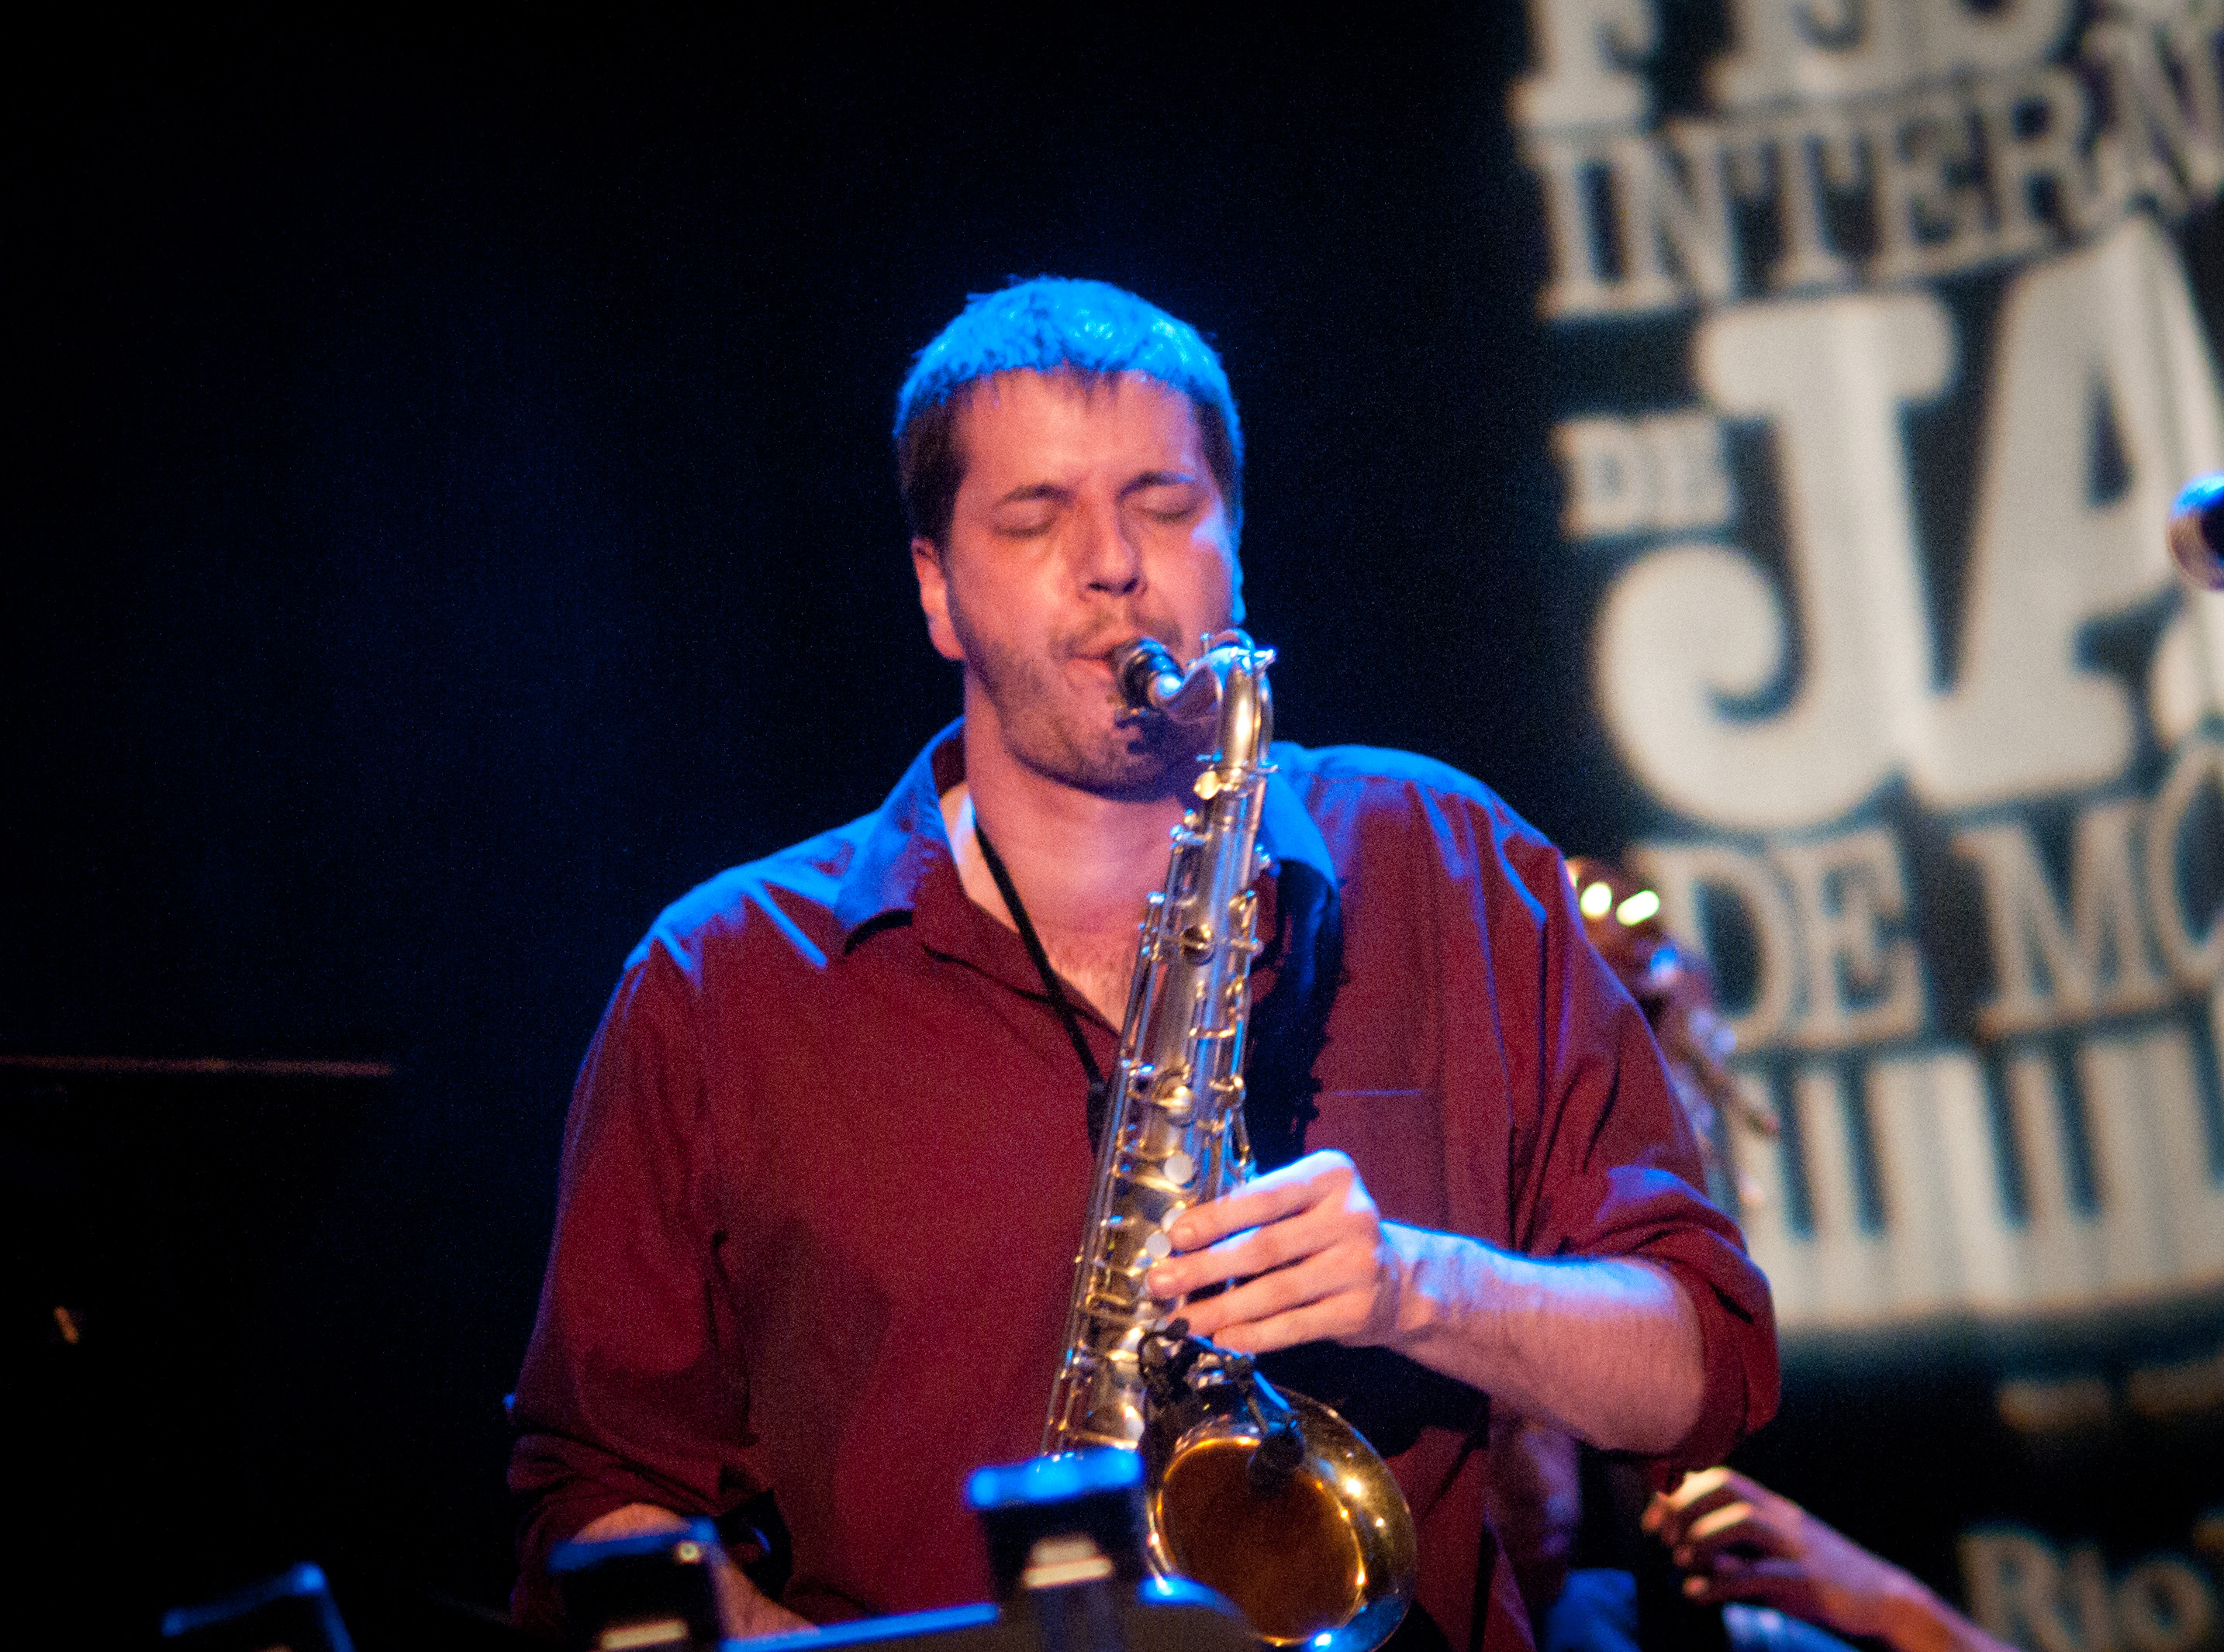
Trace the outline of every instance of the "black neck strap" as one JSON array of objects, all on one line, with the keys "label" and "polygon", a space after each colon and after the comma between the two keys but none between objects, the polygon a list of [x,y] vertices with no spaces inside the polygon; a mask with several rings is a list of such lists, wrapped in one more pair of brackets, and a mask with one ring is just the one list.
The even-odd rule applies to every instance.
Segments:
[{"label": "black neck strap", "polygon": [[1005,865],[979,823],[976,815],[974,836],[1000,894],[1066,1031],[1088,1079],[1086,1124],[1092,1149],[1100,1145],[1105,1121],[1108,1090],[1105,1077],[1082,1030],[1078,1014],[1051,964],[1042,942],[1019,896]]}]

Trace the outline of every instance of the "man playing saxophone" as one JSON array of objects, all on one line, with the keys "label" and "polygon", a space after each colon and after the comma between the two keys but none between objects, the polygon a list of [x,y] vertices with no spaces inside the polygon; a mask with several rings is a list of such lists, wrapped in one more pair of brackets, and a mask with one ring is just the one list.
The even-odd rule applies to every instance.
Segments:
[{"label": "man playing saxophone", "polygon": [[[964,719],[931,742],[878,813],[712,880],[668,909],[629,960],[573,1095],[554,1245],[518,1397],[511,1485],[523,1503],[520,1621],[555,1626],[544,1561],[557,1542],[730,1513],[768,1490],[793,1536],[793,1573],[778,1604],[730,1577],[728,1618],[736,1634],[982,1598],[989,1576],[957,1489],[970,1468],[1031,1453],[1055,1371],[1093,1171],[1091,1080],[1110,1067],[1146,895],[1159,885],[1197,769],[1195,741],[1171,720],[1124,715],[1111,681],[1115,656],[1150,637],[1185,660],[1241,618],[1242,431],[1219,361],[1192,329],[1117,288],[1043,279],[975,300],[920,356],[899,400],[897,461],[929,640],[963,670]],[[1279,746],[1262,804],[1248,1113],[1261,1174],[1240,1193],[1184,1212],[1147,1285],[1166,1301],[1227,1283],[1184,1308],[1194,1334],[1288,1364],[1293,1384],[1336,1407],[1389,1459],[1419,1529],[1419,1591],[1402,1643],[1513,1649],[1529,1644],[1526,1617],[1482,1516],[1488,1406],[1494,1401],[1605,1447],[1687,1467],[1713,1463],[1774,1408],[1778,1366],[1767,1290],[1728,1223],[1697,1194],[1698,1159],[1642,1017],[1586,943],[1557,854],[1475,780],[1403,753]]]}]

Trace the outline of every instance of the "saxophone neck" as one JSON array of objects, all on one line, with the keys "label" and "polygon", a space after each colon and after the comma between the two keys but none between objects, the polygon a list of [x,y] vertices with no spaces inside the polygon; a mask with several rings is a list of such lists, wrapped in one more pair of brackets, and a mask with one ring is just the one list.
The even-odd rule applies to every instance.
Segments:
[{"label": "saxophone neck", "polygon": [[1209,760],[1219,778],[1218,790],[1247,783],[1263,767],[1273,736],[1272,703],[1267,673],[1275,657],[1273,649],[1257,647],[1241,630],[1231,630],[1208,640],[1203,655],[1218,684],[1219,714],[1216,746]]},{"label": "saxophone neck", "polygon": [[1266,671],[1274,659],[1274,651],[1258,647],[1242,630],[1231,629],[1201,638],[1198,653],[1185,667],[1160,640],[1147,636],[1127,646],[1113,659],[1114,678],[1124,719],[1162,716],[1181,725],[1216,723],[1216,765],[1224,758],[1251,763],[1271,740],[1271,704],[1266,685]]}]

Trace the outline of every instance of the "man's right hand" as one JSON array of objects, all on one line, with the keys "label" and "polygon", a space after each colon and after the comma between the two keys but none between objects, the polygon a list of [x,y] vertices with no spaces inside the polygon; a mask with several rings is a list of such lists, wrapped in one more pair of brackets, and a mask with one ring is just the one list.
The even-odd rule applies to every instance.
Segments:
[{"label": "man's right hand", "polygon": [[[723,1546],[717,1546],[710,1558],[710,1567],[724,1636],[730,1639],[744,1639],[812,1630],[817,1626],[765,1596],[733,1562]],[[687,1523],[673,1511],[645,1504],[631,1504],[602,1516],[575,1534],[575,1541],[593,1542],[683,1528]]]}]

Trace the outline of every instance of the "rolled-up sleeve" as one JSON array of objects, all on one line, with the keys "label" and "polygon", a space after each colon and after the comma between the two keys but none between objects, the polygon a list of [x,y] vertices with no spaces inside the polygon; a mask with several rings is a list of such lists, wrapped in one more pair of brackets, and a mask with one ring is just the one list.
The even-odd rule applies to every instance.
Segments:
[{"label": "rolled-up sleeve", "polygon": [[1697,1146],[1643,1013],[1586,939],[1563,863],[1549,847],[1533,841],[1516,848],[1512,859],[1523,885],[1543,906],[1538,1042],[1540,1112],[1526,1175],[1516,1188],[1515,1233],[1520,1247],[1532,1254],[1632,1258],[1660,1266],[1681,1285],[1696,1313],[1704,1355],[1704,1392],[1698,1418],[1684,1439],[1660,1460],[1664,1472],[1709,1466],[1775,1413],[1779,1385],[1777,1339],[1768,1284],[1747,1253],[1736,1223],[1705,1200]]},{"label": "rolled-up sleeve", "polygon": [[508,1482],[518,1507],[520,1570],[512,1614],[521,1627],[553,1634],[561,1619],[545,1567],[550,1551],[593,1519],[630,1503],[648,1503],[687,1515],[723,1515],[756,1490],[746,1465],[748,1397],[728,1290],[720,1288],[722,1238],[716,1226],[712,1132],[703,1126],[705,1088],[693,1016],[695,982],[684,963],[654,940],[630,961],[583,1065],[567,1117],[555,1232],[535,1324],[513,1406],[515,1440]]}]

